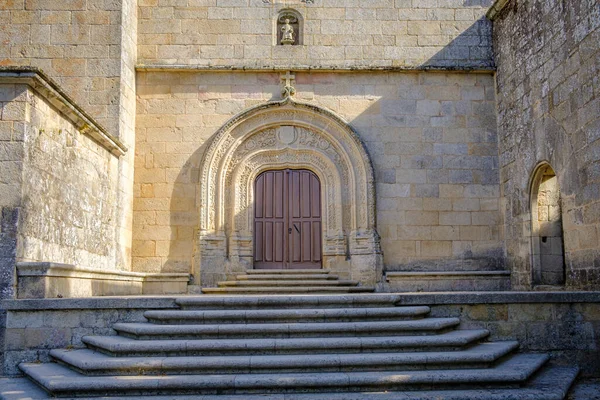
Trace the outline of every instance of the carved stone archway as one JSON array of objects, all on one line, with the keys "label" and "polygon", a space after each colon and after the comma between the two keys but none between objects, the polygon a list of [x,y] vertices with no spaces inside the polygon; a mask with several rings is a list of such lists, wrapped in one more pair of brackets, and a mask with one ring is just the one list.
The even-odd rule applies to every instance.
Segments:
[{"label": "carved stone archway", "polygon": [[342,119],[331,112],[315,106],[288,98],[279,102],[271,102],[251,108],[228,121],[216,134],[206,152],[201,166],[199,203],[200,221],[194,275],[197,283],[205,287],[214,286],[217,281],[232,278],[253,265],[253,184],[256,177],[266,169],[299,168],[312,170],[322,182],[323,226],[323,265],[342,277],[354,279],[366,285],[375,285],[380,281],[382,265],[379,237],[376,230],[375,205],[375,185],[371,161],[359,137]]}]

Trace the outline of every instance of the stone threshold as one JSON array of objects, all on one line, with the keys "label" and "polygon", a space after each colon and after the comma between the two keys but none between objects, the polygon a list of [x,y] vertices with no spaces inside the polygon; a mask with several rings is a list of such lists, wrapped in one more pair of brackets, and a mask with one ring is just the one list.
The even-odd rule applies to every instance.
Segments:
[{"label": "stone threshold", "polygon": [[50,78],[39,68],[23,66],[0,66],[0,83],[5,84],[23,84],[27,85],[37,92],[47,101],[64,115],[68,120],[74,124],[81,133],[92,138],[96,142],[112,154],[117,157],[124,155],[128,150],[126,146],[115,137],[110,134],[106,129],[84,110],[54,81]]},{"label": "stone threshold", "polygon": [[385,301],[391,301],[398,305],[462,305],[485,304],[559,303],[600,303],[600,291],[588,292],[503,292],[442,292],[420,293],[383,293],[327,295],[289,295],[255,296],[251,295],[243,296],[168,295],[160,296],[153,295],[143,296],[109,296],[78,298],[52,299],[28,299],[6,300],[0,302],[0,308],[11,311],[63,310],[76,309],[169,309],[178,308],[177,299],[193,300],[194,298],[205,300],[206,307],[227,306],[228,302],[240,307],[242,303],[257,304],[261,302],[294,302],[297,297],[308,297],[325,302],[343,297],[347,301],[355,301],[359,303],[370,301],[378,302]]}]

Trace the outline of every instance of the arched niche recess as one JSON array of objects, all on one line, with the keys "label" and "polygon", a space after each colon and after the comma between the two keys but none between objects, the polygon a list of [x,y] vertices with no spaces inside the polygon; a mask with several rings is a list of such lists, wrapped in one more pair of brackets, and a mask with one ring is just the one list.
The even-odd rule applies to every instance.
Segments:
[{"label": "arched niche recess", "polygon": [[565,285],[565,264],[562,222],[561,195],[557,177],[552,167],[546,162],[542,162],[535,168],[531,178],[530,191],[531,231],[532,261],[532,282],[534,286],[545,285]]},{"label": "arched niche recess", "polygon": [[229,120],[215,135],[205,153],[201,165],[198,203],[200,218],[194,274],[197,283],[205,287],[214,286],[217,281],[232,277],[253,266],[253,184],[258,174],[271,169],[309,169],[317,175],[322,184],[321,199],[323,215],[323,266],[341,276],[357,280],[365,285],[374,285],[380,281],[382,265],[379,237],[376,230],[375,205],[375,184],[372,164],[365,148],[358,136],[345,121],[330,111],[286,97],[283,101],[265,103],[246,110]]}]

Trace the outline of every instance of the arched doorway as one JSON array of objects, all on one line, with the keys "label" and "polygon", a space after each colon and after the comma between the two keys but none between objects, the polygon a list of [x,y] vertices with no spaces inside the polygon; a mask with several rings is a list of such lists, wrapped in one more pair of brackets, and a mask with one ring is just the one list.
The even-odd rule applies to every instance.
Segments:
[{"label": "arched doorway", "polygon": [[269,170],[262,173],[255,179],[254,212],[254,269],[312,269],[321,268],[322,256],[321,229],[321,191],[319,178],[311,171],[286,169],[287,170]]},{"label": "arched doorway", "polygon": [[200,168],[198,202],[200,218],[193,273],[195,281],[205,287],[210,287],[254,267],[254,224],[255,184],[257,177],[266,171],[285,170],[309,170],[319,178],[321,194],[321,265],[342,278],[356,280],[367,286],[375,286],[382,279],[382,258],[375,216],[375,184],[372,164],[364,146],[357,134],[346,122],[330,111],[288,98],[255,106],[230,119],[214,136],[204,154]]},{"label": "arched doorway", "polygon": [[534,171],[531,187],[531,223],[532,245],[532,285],[563,285],[565,281],[565,270],[562,217],[560,190],[557,177],[552,167],[548,163],[543,163]]}]

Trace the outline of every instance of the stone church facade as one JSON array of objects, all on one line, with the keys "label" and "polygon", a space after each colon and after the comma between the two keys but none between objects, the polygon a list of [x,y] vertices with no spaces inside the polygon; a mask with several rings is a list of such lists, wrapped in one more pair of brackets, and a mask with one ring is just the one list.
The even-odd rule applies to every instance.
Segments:
[{"label": "stone church facade", "polygon": [[234,278],[264,259],[277,268],[321,268],[380,292],[472,290],[597,290],[600,282],[600,59],[600,6],[593,0],[275,0],[0,0],[0,47],[0,205],[3,211],[0,238],[0,286],[3,299],[194,293]]},{"label": "stone church facade", "polygon": [[[12,22],[3,30],[3,128],[4,132],[3,205],[6,232],[16,231],[16,239],[3,255],[5,298],[16,295],[12,264],[21,265],[24,296],[71,295],[68,288],[49,289],[51,276],[104,280],[95,273],[122,274],[120,288],[162,285],[167,292],[183,290],[184,275],[191,274],[194,287],[210,287],[253,266],[258,234],[254,225],[255,180],[264,170],[312,170],[321,184],[319,240],[312,244],[322,267],[380,290],[403,290],[402,281],[418,278],[385,272],[505,272],[516,290],[539,285],[563,285],[575,289],[593,287],[598,280],[594,143],[596,124],[596,6],[589,2],[557,12],[548,5],[492,5],[487,2],[437,1],[413,4],[409,1],[344,2],[328,1],[207,1],[191,2],[124,1],[110,4],[74,1],[55,5],[41,1],[10,1],[2,6],[3,17]],[[520,18],[530,13],[540,20],[535,25],[559,51],[523,44],[523,55],[515,40],[542,40]],[[495,288],[509,288],[507,276],[490,274],[478,283],[496,279]],[[288,247],[303,235],[299,230],[273,251],[295,252]],[[564,18],[546,29],[545,15]],[[25,294],[29,281],[37,289]],[[487,14],[495,19],[494,35]]]}]

